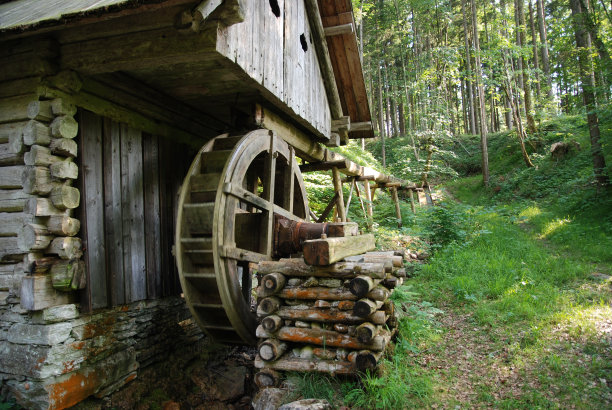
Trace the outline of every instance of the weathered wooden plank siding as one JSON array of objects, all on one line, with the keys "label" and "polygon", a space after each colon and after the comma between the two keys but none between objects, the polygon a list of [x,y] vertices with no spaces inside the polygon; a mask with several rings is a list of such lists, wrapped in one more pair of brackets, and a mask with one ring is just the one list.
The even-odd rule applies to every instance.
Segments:
[{"label": "weathered wooden plank siding", "polygon": [[116,305],[125,303],[125,282],[123,258],[123,243],[122,204],[121,165],[121,143],[120,124],[105,118],[104,123],[104,188],[106,228],[107,258],[107,274],[109,279],[111,304]]},{"label": "weathered wooden plank siding", "polygon": [[155,298],[161,295],[161,226],[159,170],[160,166],[159,159],[159,144],[157,136],[143,135],[143,142],[144,191],[145,221],[146,271],[147,292],[148,298]]},{"label": "weathered wooden plank siding", "polygon": [[86,258],[89,268],[88,303],[92,309],[129,303],[134,301],[174,295],[181,291],[171,250],[173,244],[176,207],[176,195],[193,154],[189,148],[156,136],[144,134],[139,130],[83,110],[80,116],[83,177],[82,183],[84,195],[82,214],[84,225],[83,237],[86,241]]},{"label": "weathered wooden plank siding", "polygon": [[104,193],[102,151],[103,144],[102,131],[102,118],[88,111],[82,111],[80,118],[82,143],[81,150],[83,177],[83,202],[84,228],[83,240],[86,251],[87,274],[88,278],[87,282],[89,289],[95,289],[90,296],[90,302],[93,309],[108,306],[107,291],[104,226],[105,222],[104,213]]},{"label": "weathered wooden plank siding", "polygon": [[146,298],[146,277],[144,231],[143,173],[142,164],[142,137],[141,132],[125,125],[121,125],[121,176],[122,190],[126,197],[122,204],[123,235],[124,245],[124,268],[126,276],[126,301],[134,301]]},{"label": "weathered wooden plank siding", "polygon": [[[217,41],[217,51],[239,65],[243,71],[260,84],[265,91],[264,96],[269,92],[279,100],[273,103],[284,105],[284,111],[295,114],[303,123],[307,123],[325,136],[330,136],[331,116],[315,50],[310,38],[310,27],[303,0],[277,1],[280,15],[276,16],[269,2],[245,2],[245,21],[219,30]],[[301,38],[302,34],[307,49],[303,50]]]}]

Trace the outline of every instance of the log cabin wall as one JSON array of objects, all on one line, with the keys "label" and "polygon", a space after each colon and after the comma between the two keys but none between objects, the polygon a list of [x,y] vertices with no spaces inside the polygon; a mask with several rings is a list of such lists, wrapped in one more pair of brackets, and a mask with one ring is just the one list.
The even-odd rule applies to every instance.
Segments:
[{"label": "log cabin wall", "polygon": [[[171,250],[176,192],[195,149],[170,138],[176,128],[161,120],[145,99],[132,98],[150,111],[148,115],[111,100],[125,97],[118,91],[71,72],[59,72],[53,62],[57,49],[49,39],[4,43],[0,53],[0,261],[0,397],[16,399],[25,408],[67,408],[91,396],[104,397],[139,376],[139,372],[151,364],[165,359],[177,349],[186,360],[200,353],[205,339],[179,294]],[[143,128],[155,130],[155,124],[165,137],[139,131]],[[101,270],[115,263],[126,266],[130,269]],[[177,138],[196,137],[176,129]],[[114,259],[109,252],[126,251]],[[108,230],[118,225],[122,232]],[[117,203],[117,215],[110,211]],[[83,81],[89,89],[81,91]]]}]

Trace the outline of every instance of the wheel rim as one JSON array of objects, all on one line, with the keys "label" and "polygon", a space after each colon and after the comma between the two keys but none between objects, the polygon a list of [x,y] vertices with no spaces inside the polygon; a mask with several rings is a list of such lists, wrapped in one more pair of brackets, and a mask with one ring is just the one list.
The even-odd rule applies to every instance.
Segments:
[{"label": "wheel rim", "polygon": [[300,220],[308,220],[308,208],[303,181],[291,148],[281,139],[268,130],[255,130],[241,137],[220,136],[206,144],[198,154],[191,166],[180,193],[175,246],[180,280],[186,301],[196,321],[217,342],[255,344],[255,329],[257,324],[254,309],[251,278],[254,262],[273,258],[272,227],[274,215]]}]

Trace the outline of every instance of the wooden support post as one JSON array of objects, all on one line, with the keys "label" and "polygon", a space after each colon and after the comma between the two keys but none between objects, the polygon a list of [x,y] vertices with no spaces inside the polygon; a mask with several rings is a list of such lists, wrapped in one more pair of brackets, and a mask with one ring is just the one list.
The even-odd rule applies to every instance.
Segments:
[{"label": "wooden support post", "polygon": [[366,204],[367,214],[369,218],[373,218],[373,209],[372,196],[372,192],[370,186],[370,181],[368,180],[364,180],[364,189],[367,203]]},{"label": "wooden support post", "polygon": [[416,214],[415,204],[414,197],[414,193],[413,189],[409,189],[409,193],[411,206],[411,211],[412,209],[413,214]]},{"label": "wooden support post", "polygon": [[397,191],[397,187],[393,186],[391,189],[393,201],[394,201],[396,213],[396,216],[398,220],[398,228],[401,228],[402,226],[401,208],[400,207],[398,195]]},{"label": "wooden support post", "polygon": [[341,177],[338,168],[334,167],[332,169],[332,173],[334,188],[335,192],[338,194],[337,203],[336,201],[337,206],[338,216],[341,220],[341,222],[346,222],[346,213],[344,203],[344,199],[343,195]]},{"label": "wooden support post", "polygon": [[350,189],[346,205],[346,214],[348,214],[352,197],[355,182],[355,178],[353,177],[351,178],[349,178]]}]

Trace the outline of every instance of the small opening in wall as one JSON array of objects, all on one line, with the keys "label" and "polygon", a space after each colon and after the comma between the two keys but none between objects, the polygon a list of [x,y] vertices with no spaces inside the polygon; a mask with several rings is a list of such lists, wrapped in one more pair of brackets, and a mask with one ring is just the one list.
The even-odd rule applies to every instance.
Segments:
[{"label": "small opening in wall", "polygon": [[271,9],[273,13],[277,18],[280,17],[280,8],[277,0],[269,0],[269,2]]},{"label": "small opening in wall", "polygon": [[300,36],[300,40],[301,46],[304,52],[306,52],[308,49],[308,44],[306,40],[305,34],[301,34]]}]

